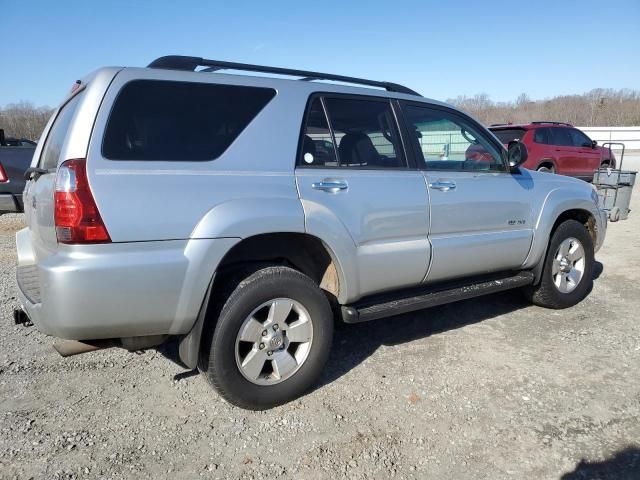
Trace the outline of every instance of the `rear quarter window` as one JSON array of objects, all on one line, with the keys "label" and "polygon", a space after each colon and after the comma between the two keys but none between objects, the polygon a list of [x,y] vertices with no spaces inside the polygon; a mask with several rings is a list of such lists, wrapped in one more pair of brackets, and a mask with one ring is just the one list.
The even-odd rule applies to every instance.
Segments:
[{"label": "rear quarter window", "polygon": [[126,84],[117,97],[109,117],[102,146],[102,153],[105,158],[115,160],[203,161],[216,159],[222,154],[275,95],[275,90],[267,88],[185,82],[149,80],[136,80]]},{"label": "rear quarter window", "polygon": [[59,159],[66,136],[83,92],[80,92],[73,97],[60,109],[54,122],[48,134],[40,156],[39,165],[40,168],[53,169],[57,167]]}]

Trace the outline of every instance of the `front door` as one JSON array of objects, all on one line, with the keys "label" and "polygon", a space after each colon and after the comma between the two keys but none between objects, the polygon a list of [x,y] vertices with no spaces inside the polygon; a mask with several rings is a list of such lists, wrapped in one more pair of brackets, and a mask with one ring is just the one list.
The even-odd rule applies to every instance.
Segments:
[{"label": "front door", "polygon": [[428,240],[429,213],[425,180],[420,170],[409,168],[396,123],[396,114],[389,100],[375,97],[327,95],[313,98],[307,110],[296,171],[296,179],[305,214],[305,223],[307,232],[320,238],[333,248],[342,250],[339,261],[345,262],[341,266],[348,280],[348,285],[341,285],[348,293],[341,300],[351,302],[365,295],[384,290],[419,284],[425,276],[430,260],[430,250]]},{"label": "front door", "polygon": [[406,102],[402,107],[408,132],[407,137],[413,140],[415,156],[423,166],[429,193],[431,222],[429,236],[432,248],[432,261],[425,281],[433,282],[521,267],[527,255],[533,238],[533,221],[531,207],[533,182],[527,172],[512,174],[507,166],[499,145],[480,127],[472,120],[448,108]]}]

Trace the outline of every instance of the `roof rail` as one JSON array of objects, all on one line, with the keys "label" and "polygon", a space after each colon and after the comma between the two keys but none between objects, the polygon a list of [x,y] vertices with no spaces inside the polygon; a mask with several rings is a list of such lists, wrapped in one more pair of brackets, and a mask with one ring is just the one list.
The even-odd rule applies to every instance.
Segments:
[{"label": "roof rail", "polygon": [[511,122],[508,123],[495,123],[490,125],[490,127],[505,126],[510,126],[514,124]]},{"label": "roof rail", "polygon": [[546,124],[561,125],[571,127],[573,127],[574,126],[566,122],[550,121],[532,121],[531,124]]},{"label": "roof rail", "polygon": [[160,57],[156,59],[147,66],[150,68],[195,71],[198,66],[209,67],[201,71],[211,72],[224,69],[258,72],[302,77],[301,80],[309,81],[314,80],[328,80],[379,87],[391,92],[403,93],[412,95],[421,96],[420,94],[402,85],[389,82],[371,80],[353,77],[317,72],[284,68],[239,63],[206,59],[199,57],[172,55]]}]

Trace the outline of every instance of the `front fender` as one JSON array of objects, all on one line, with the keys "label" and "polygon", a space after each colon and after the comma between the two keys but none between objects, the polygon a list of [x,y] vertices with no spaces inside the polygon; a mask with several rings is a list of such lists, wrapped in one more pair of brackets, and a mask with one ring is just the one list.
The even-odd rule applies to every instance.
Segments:
[{"label": "front fender", "polygon": [[[533,268],[544,258],[554,224],[563,212],[570,210],[583,210],[589,212],[596,220],[600,237],[606,226],[601,225],[602,217],[598,208],[591,195],[590,190],[578,185],[582,188],[564,186],[550,191],[545,198],[539,211],[535,224],[533,242],[522,268]],[[599,238],[594,246],[597,249],[603,241]]]}]

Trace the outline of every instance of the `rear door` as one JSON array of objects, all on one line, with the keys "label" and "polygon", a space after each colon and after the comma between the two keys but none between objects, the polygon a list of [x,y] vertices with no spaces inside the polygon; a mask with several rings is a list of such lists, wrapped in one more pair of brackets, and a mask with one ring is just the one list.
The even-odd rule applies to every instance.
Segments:
[{"label": "rear door", "polygon": [[81,100],[83,93],[82,91],[71,98],[54,113],[55,120],[43,138],[43,146],[35,165],[40,168],[46,169],[48,173],[33,177],[27,183],[25,191],[24,206],[27,222],[32,235],[32,240],[36,248],[51,251],[57,249],[57,241],[54,222],[54,191],[57,165],[64,150],[68,132]]},{"label": "rear door", "polygon": [[564,127],[553,127],[548,129],[555,154],[556,162],[556,173],[572,176],[576,176],[579,175],[580,169],[576,161],[577,152],[573,145],[573,142],[568,128]]},{"label": "rear door", "polygon": [[[512,174],[507,167],[500,146],[474,121],[448,108],[407,102],[402,107],[409,138],[413,138],[414,151],[419,164],[423,166],[429,194],[431,223],[429,237],[432,248],[432,261],[425,281],[433,282],[521,267],[527,255],[533,238],[531,202],[533,189],[532,179],[527,172]],[[470,156],[469,151],[484,151],[482,156]]]},{"label": "rear door", "polygon": [[[421,282],[427,270],[430,254],[428,239],[429,214],[425,181],[420,171],[408,166],[396,121],[396,113],[389,99],[363,96],[317,95],[311,98],[308,105],[296,172],[298,186],[305,213],[306,228],[308,232],[338,243],[349,251],[344,261],[354,262],[354,274],[347,284],[349,300],[378,291],[417,284]],[[343,230],[347,232],[344,237],[339,236]]]}]

